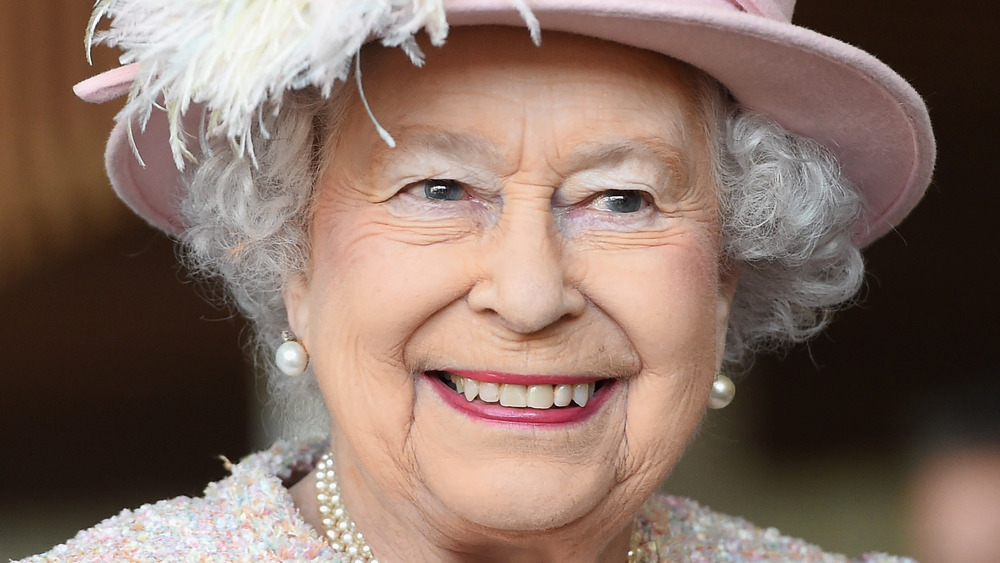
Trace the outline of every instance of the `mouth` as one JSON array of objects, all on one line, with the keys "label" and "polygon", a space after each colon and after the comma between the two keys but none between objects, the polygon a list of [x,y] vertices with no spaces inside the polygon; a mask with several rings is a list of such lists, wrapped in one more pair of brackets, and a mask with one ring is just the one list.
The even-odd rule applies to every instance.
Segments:
[{"label": "mouth", "polygon": [[586,419],[599,410],[601,405],[610,394],[617,381],[613,379],[596,379],[592,377],[548,376],[530,376],[484,372],[454,371],[426,371],[425,375],[445,401],[457,409],[473,417],[504,422],[529,423],[568,423]]},{"label": "mouth", "polygon": [[564,408],[576,406],[585,407],[599,389],[609,381],[604,379],[587,381],[576,383],[548,383],[524,384],[487,381],[466,377],[454,372],[440,371],[429,371],[428,375],[437,379],[471,403],[477,399],[486,403],[497,403],[503,407],[541,409]]}]

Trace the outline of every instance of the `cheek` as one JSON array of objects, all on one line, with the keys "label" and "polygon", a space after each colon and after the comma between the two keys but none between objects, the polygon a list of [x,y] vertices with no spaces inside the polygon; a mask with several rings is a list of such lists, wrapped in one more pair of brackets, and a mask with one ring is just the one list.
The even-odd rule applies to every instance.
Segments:
[{"label": "cheek", "polygon": [[702,245],[678,241],[655,247],[604,251],[586,250],[579,253],[584,274],[582,285],[589,298],[619,324],[639,353],[645,369],[660,371],[671,364],[696,363],[703,358],[714,358],[716,323],[719,299],[716,256]]},{"label": "cheek", "polygon": [[622,472],[662,478],[680,457],[703,416],[709,387],[715,370],[718,293],[716,258],[709,245],[686,244],[679,238],[676,243],[657,247],[605,253],[591,252],[587,260],[587,291],[592,300],[620,325],[641,359],[642,373],[628,382],[626,409],[626,436],[621,454]]},{"label": "cheek", "polygon": [[465,267],[466,247],[461,243],[425,246],[411,244],[397,239],[379,223],[360,213],[344,212],[316,224],[332,226],[313,240],[313,260],[309,292],[310,327],[307,343],[321,390],[335,420],[353,420],[352,427],[379,434],[405,427],[411,417],[414,400],[413,377],[404,355],[406,344],[417,329],[437,311],[465,295],[470,282],[469,268]]},{"label": "cheek", "polygon": [[320,311],[321,317],[316,322],[338,332],[350,334],[375,354],[382,354],[383,358],[401,358],[402,348],[409,336],[434,313],[464,295],[472,282],[470,260],[475,254],[468,243],[422,245],[395,236],[391,228],[362,216],[357,217],[345,216],[327,237],[315,238],[312,286],[314,290],[313,310]]}]

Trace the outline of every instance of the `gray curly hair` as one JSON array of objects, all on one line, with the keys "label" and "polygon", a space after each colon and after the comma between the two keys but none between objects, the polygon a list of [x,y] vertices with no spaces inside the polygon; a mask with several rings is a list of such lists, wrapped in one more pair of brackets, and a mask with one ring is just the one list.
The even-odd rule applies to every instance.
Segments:
[{"label": "gray curly hair", "polygon": [[[740,275],[729,321],[725,360],[730,369],[741,365],[752,353],[770,350],[811,337],[827,324],[833,312],[851,300],[862,283],[864,267],[859,247],[852,240],[853,229],[862,212],[862,202],[827,149],[812,140],[788,132],[767,117],[739,107],[716,81],[698,71],[692,75],[708,139],[712,140],[723,239],[722,262],[739,267]],[[310,255],[308,231],[314,187],[326,161],[325,150],[358,93],[350,80],[329,102],[313,89],[287,93],[279,113],[264,111],[253,140],[258,165],[237,156],[228,141],[211,139],[200,164],[186,176],[187,190],[181,209],[188,228],[181,238],[183,258],[194,273],[222,280],[232,302],[251,323],[258,370],[267,375],[268,389],[286,434],[301,436],[327,431],[328,416],[311,370],[299,377],[282,376],[271,359],[288,322],[282,296],[286,281],[305,274]]]}]

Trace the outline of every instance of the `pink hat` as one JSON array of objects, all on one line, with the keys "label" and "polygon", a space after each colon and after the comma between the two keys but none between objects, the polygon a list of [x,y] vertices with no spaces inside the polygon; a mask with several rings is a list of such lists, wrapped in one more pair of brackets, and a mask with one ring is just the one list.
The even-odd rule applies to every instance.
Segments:
[{"label": "pink hat", "polygon": [[[444,39],[448,26],[507,25],[576,33],[662,53],[696,66],[723,83],[741,105],[767,114],[788,129],[822,143],[837,155],[847,176],[865,196],[868,214],[856,229],[856,239],[864,245],[893,229],[919,201],[931,178],[936,148],[926,108],[917,93],[897,74],[869,54],[844,43],[790,23],[795,0],[460,0],[395,2],[408,5],[405,22],[396,11],[350,33],[352,41],[339,41],[333,62],[318,61],[312,44],[310,67],[264,79],[257,98],[228,99],[223,92],[172,87],[183,78],[186,87],[192,84],[193,60],[177,56],[206,33],[174,18],[150,21],[153,11],[143,4],[192,5],[187,0],[99,0],[95,20],[106,14],[113,18],[112,29],[99,39],[124,48],[123,62],[135,62],[84,81],[74,89],[86,101],[103,102],[131,92],[130,100],[111,134],[106,154],[107,172],[118,195],[149,223],[177,236],[185,229],[177,209],[181,190],[178,169],[184,161],[183,131],[196,137],[203,120],[203,111],[183,111],[191,104],[201,104],[208,110],[213,134],[223,131],[238,142],[253,112],[233,113],[234,106],[260,108],[260,102],[276,100],[284,90],[312,84],[328,90],[335,79],[343,79],[356,50],[371,35],[389,45],[401,45],[414,59],[420,58],[410,36],[423,27],[437,44]],[[137,28],[136,20],[152,26],[173,25],[185,49],[149,51],[152,35]],[[326,13],[346,11],[359,0],[312,0],[309,10]],[[267,57],[276,37],[261,37],[258,56]],[[319,36],[330,37],[335,28],[323,22]],[[158,108],[166,93],[168,108],[174,108],[174,115]],[[302,30],[277,35],[278,39],[304,35]],[[220,75],[202,71],[217,86]],[[172,35],[158,28],[155,41]],[[204,43],[205,50],[221,50],[217,43]],[[318,14],[309,21],[326,22]],[[336,51],[324,45],[324,55]],[[220,6],[241,3],[216,2]]]}]

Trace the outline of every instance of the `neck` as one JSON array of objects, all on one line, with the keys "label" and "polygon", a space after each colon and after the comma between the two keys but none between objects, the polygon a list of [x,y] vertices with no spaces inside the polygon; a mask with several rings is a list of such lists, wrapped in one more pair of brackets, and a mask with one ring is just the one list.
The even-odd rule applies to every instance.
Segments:
[{"label": "neck", "polygon": [[[387,563],[402,561],[438,561],[452,563],[473,562],[571,562],[622,563],[626,562],[634,525],[634,521],[619,522],[613,529],[598,517],[586,518],[554,530],[538,531],[509,531],[484,528],[448,513],[433,501],[425,502],[422,494],[407,498],[391,499],[377,493],[359,467],[348,462],[338,466],[338,477],[344,501],[350,515],[380,562]],[[293,500],[304,520],[323,537],[323,530],[316,500],[315,471],[289,489]],[[348,461],[352,456],[343,456],[335,449],[335,459]]]}]

